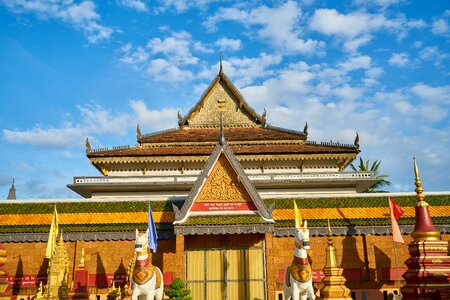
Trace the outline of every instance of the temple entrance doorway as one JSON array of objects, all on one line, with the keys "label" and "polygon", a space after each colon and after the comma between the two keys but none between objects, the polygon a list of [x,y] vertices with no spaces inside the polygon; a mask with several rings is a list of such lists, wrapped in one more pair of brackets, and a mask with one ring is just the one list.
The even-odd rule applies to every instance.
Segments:
[{"label": "temple entrance doorway", "polygon": [[191,291],[192,298],[200,300],[220,300],[224,299],[229,300],[266,300],[266,289],[264,243],[264,239],[263,235],[254,234],[248,235],[241,234],[239,235],[202,235],[186,236],[186,249],[185,253],[186,265],[186,278],[187,286]]}]

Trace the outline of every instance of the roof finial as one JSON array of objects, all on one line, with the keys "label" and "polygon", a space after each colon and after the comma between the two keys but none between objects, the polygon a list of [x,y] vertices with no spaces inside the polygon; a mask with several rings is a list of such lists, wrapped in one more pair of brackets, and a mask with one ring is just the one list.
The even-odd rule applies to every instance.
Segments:
[{"label": "roof finial", "polygon": [[305,124],[303,131],[303,133],[307,138],[308,134],[308,124],[306,121]]},{"label": "roof finial", "polygon": [[16,200],[16,190],[14,185],[15,181],[15,179],[13,176],[11,187],[9,190],[8,197],[7,195],[7,200]]},{"label": "roof finial", "polygon": [[223,73],[222,57],[222,51],[220,51],[220,67],[219,72],[220,74]]}]

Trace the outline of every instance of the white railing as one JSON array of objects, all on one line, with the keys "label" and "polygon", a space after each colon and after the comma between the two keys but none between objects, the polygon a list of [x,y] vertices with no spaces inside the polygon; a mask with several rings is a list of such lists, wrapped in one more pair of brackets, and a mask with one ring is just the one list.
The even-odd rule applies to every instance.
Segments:
[{"label": "white railing", "polygon": [[285,180],[303,180],[308,179],[306,180],[323,179],[352,179],[369,178],[373,178],[373,172],[347,172],[343,173],[314,173],[292,174],[276,174],[264,175],[248,176],[253,181],[272,180],[276,181]]},{"label": "white railing", "polygon": [[[195,182],[198,176],[193,175],[179,176],[167,176],[130,176],[124,177],[120,176],[98,177],[74,177],[74,184],[99,184],[122,183],[191,183]],[[354,179],[373,178],[373,172],[342,172],[340,173],[314,173],[292,174],[266,174],[250,175],[248,176],[251,181],[286,181],[309,180],[340,179]]]}]

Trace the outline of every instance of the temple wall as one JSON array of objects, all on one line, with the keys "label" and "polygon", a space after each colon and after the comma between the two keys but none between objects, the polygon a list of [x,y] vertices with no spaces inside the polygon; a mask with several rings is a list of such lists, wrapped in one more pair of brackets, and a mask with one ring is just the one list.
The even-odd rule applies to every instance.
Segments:
[{"label": "temple wall", "polygon": [[[361,299],[359,295],[364,291],[368,299],[383,299],[382,290],[390,291],[396,288],[395,275],[395,265],[392,236],[334,236],[333,239],[339,264],[344,268],[348,287],[357,294],[357,299]],[[72,282],[74,266],[78,266],[81,254],[81,249],[85,247],[85,263],[90,275],[90,282],[97,282],[98,288],[90,287],[91,294],[105,294],[109,283],[112,279],[123,280],[129,261],[134,255],[134,241],[76,241],[78,242],[65,242],[69,258],[69,282]],[[8,255],[5,267],[6,272],[11,276],[23,281],[22,287],[12,291],[20,299],[36,294],[36,281],[39,282],[39,278],[26,278],[30,276],[46,275],[47,266],[44,262],[46,243],[36,242],[29,243],[2,243]],[[268,290],[268,299],[274,299],[275,292],[283,290],[282,276],[285,268],[291,263],[293,257],[294,241],[292,237],[272,237],[266,234],[266,262]],[[176,239],[169,240],[159,240],[158,251],[152,258],[153,264],[162,268],[163,272],[171,278],[183,275],[181,257],[176,251]],[[314,236],[311,239],[311,248],[308,252],[315,275],[315,289],[320,289],[321,271],[325,264],[325,248],[327,244],[327,238]],[[397,250],[400,273],[407,268],[404,262],[408,257],[407,245],[411,240],[410,236],[404,234],[405,244],[397,244]],[[448,241],[449,235],[443,234],[442,239]]]}]

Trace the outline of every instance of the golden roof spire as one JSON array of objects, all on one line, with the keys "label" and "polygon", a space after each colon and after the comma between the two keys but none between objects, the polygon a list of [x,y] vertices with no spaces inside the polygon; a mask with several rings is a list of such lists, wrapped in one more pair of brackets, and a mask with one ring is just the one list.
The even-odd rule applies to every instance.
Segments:
[{"label": "golden roof spire", "polygon": [[415,191],[417,200],[415,208],[415,226],[414,230],[411,234],[415,241],[426,240],[439,240],[441,239],[439,230],[438,232],[433,224],[432,219],[429,212],[429,204],[425,200],[425,196],[423,193],[422,183],[419,177],[419,173],[417,165],[416,159],[417,158],[413,157],[414,163],[415,183],[416,187]]},{"label": "golden roof spire", "polygon": [[415,157],[413,157],[414,163],[415,182],[416,188],[415,190],[416,194],[416,198],[418,202],[417,205],[423,206],[427,206],[428,204],[425,200],[425,196],[423,193],[424,189],[422,188],[422,184],[420,179],[419,177],[419,173]]},{"label": "golden roof spire", "polygon": [[222,51],[220,51],[220,65],[219,74],[223,73],[222,57]]}]

